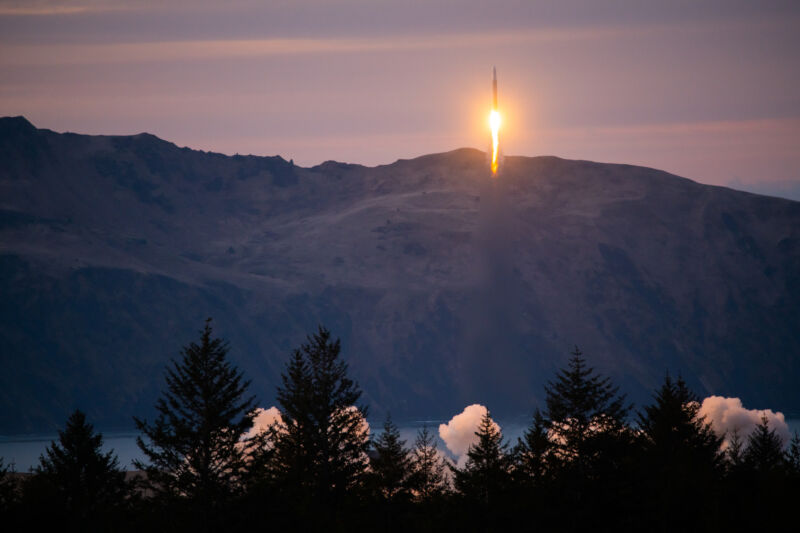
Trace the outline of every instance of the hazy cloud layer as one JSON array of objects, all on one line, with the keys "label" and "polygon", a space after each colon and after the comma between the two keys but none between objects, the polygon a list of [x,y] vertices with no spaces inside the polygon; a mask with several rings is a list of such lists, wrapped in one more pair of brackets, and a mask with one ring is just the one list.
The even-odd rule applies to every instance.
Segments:
[{"label": "hazy cloud layer", "polygon": [[800,181],[800,101],[789,88],[800,84],[800,3],[731,1],[636,3],[619,0],[599,4],[590,0],[478,2],[368,2],[364,1],[226,2],[76,0],[61,2],[0,1],[0,115],[25,115],[39,127],[93,134],[153,133],[181,145],[227,153],[280,154],[306,166],[333,159],[372,165],[467,146],[486,147],[491,65],[498,66],[503,152],[509,155],[547,155],[648,165],[701,181],[790,196]]},{"label": "hazy cloud layer", "polygon": [[740,437],[746,442],[747,437],[761,421],[762,416],[766,416],[768,420],[770,429],[774,429],[786,444],[790,438],[790,432],[783,413],[779,412],[774,412],[770,409],[762,410],[744,408],[740,399],[717,396],[712,396],[704,399],[698,415],[706,417],[706,421],[711,423],[712,427],[717,435],[726,437],[722,447],[726,447],[730,436],[734,431],[738,431]]}]

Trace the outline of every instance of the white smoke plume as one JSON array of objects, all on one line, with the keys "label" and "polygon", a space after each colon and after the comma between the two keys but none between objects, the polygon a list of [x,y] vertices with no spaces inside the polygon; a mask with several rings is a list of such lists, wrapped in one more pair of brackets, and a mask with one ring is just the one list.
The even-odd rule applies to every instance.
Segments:
[{"label": "white smoke plume", "polygon": [[781,438],[784,444],[790,439],[790,432],[783,413],[770,410],[757,410],[744,408],[740,399],[717,396],[711,396],[704,399],[697,416],[705,416],[706,422],[710,422],[713,430],[719,436],[726,436],[722,448],[727,448],[729,439],[734,431],[738,431],[739,436],[745,443],[747,438],[761,421],[762,415],[767,417],[769,428],[774,429]]},{"label": "white smoke plume", "polygon": [[[439,436],[453,455],[457,458],[457,465],[461,467],[466,460],[466,453],[471,445],[477,442],[477,437],[475,433],[478,429],[481,419],[488,411],[485,406],[478,404],[473,404],[466,407],[461,413],[456,415],[446,424],[440,424],[439,429]],[[499,432],[500,426],[495,422],[492,423]]]},{"label": "white smoke plume", "polygon": [[360,410],[355,406],[350,406],[344,409],[347,413],[355,412],[360,420],[358,429],[360,433],[364,434],[365,436],[369,436],[371,429],[369,424],[367,420],[363,416]]},{"label": "white smoke plume", "polygon": [[[277,407],[273,406],[268,409],[260,408],[256,408],[256,415],[253,421],[253,425],[250,430],[243,435],[238,445],[241,450],[248,454],[252,453],[253,450],[248,441],[261,434],[272,426],[275,426],[278,432],[282,432],[286,430],[280,411]],[[368,438],[370,431],[369,423],[355,406],[350,406],[343,411],[349,412],[356,411],[359,419],[358,430],[361,434]],[[266,446],[272,446],[268,440]],[[366,454],[363,459],[367,460]]]},{"label": "white smoke plume", "polygon": [[253,426],[242,438],[247,439],[254,437],[270,427],[272,425],[276,423],[280,425],[283,423],[280,412],[277,407],[272,406],[268,409],[260,408],[256,408],[256,415],[253,421]]},{"label": "white smoke plume", "polygon": [[[254,437],[267,429],[275,423],[279,426],[283,424],[283,420],[280,411],[277,407],[273,406],[267,409],[261,408],[256,408],[256,415],[253,421],[253,426],[248,432],[243,435],[243,440]],[[370,427],[368,421],[359,413],[360,419],[359,432],[369,435],[370,431]],[[354,406],[350,406],[345,410],[349,412],[358,409]]]}]

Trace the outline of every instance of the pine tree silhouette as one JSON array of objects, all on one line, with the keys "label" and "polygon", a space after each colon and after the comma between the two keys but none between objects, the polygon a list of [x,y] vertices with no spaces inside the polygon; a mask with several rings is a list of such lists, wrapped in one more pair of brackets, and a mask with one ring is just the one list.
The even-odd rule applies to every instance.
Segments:
[{"label": "pine tree silhouette", "polygon": [[560,497],[571,511],[564,516],[566,530],[581,530],[590,527],[620,526],[620,520],[631,516],[636,480],[640,476],[635,467],[635,439],[625,420],[631,408],[606,376],[602,377],[587,365],[582,353],[576,346],[566,369],[559,371],[554,379],[545,386],[546,406],[542,418],[550,444],[546,465],[556,478]]},{"label": "pine tree silhouette", "polygon": [[399,431],[396,425],[392,422],[391,417],[387,415],[381,435],[376,439],[373,445],[376,455],[370,462],[372,486],[382,500],[391,503],[401,500],[405,500],[409,495],[410,457],[409,450],[405,448],[405,441],[401,440]]},{"label": "pine tree silhouette", "polygon": [[13,468],[13,464],[9,465],[5,465],[4,458],[0,457],[0,515],[7,515],[17,502],[18,497],[17,484],[16,480],[12,477],[15,473]]},{"label": "pine tree silhouette", "polygon": [[448,462],[445,458],[441,457],[437,449],[435,437],[425,424],[418,432],[412,452],[410,484],[417,502],[430,502],[440,498],[449,492]]},{"label": "pine tree silhouette", "polygon": [[682,466],[689,469],[707,466],[716,467],[721,459],[719,454],[722,438],[716,436],[709,422],[698,416],[700,405],[697,395],[690,391],[681,376],[675,382],[667,375],[663,384],[655,396],[655,403],[645,407],[643,412],[639,413],[638,420],[646,453],[651,457],[654,466],[669,469]]},{"label": "pine tree silhouette", "polygon": [[790,472],[795,478],[800,478],[800,435],[796,430],[790,442],[786,454],[785,461]]},{"label": "pine tree silhouette", "polygon": [[548,462],[553,449],[553,444],[548,434],[547,422],[538,408],[534,413],[532,423],[519,440],[514,450],[514,478],[518,485],[529,488],[541,485],[547,481],[551,473],[548,467]]},{"label": "pine tree silhouette", "polygon": [[609,436],[617,436],[626,431],[625,420],[631,407],[625,404],[625,395],[618,395],[618,388],[612,385],[609,378],[598,376],[592,368],[588,367],[581,351],[576,347],[566,369],[559,371],[555,379],[545,387],[546,399],[546,410],[545,415],[547,428],[554,446],[555,456],[562,461],[567,461],[588,475],[590,464],[601,450],[597,445],[599,440]]},{"label": "pine tree silhouette", "polygon": [[507,449],[508,445],[503,442],[501,433],[487,411],[483,416],[475,434],[479,440],[470,446],[467,452],[467,461],[462,468],[453,468],[455,489],[469,500],[480,503],[487,507],[493,504],[495,499],[499,497],[509,489],[511,476],[512,459]]},{"label": "pine tree silhouette", "polygon": [[27,509],[47,509],[47,514],[29,517],[38,520],[47,516],[60,522],[58,526],[70,530],[89,530],[113,528],[113,513],[125,505],[131,489],[125,481],[125,473],[119,467],[118,459],[112,450],[104,453],[102,449],[103,441],[102,434],[94,432],[93,426],[87,422],[84,412],[76,410],[68,419],[64,430],[60,430],[58,442],[54,441],[47,447],[45,453],[40,456],[39,463],[33,470],[33,476],[26,482],[24,499]]},{"label": "pine tree silhouette", "polygon": [[769,422],[765,414],[762,414],[761,420],[752,433],[748,437],[747,446],[744,453],[744,461],[748,468],[756,472],[763,474],[775,472],[783,468],[784,462],[783,444],[781,438],[777,434],[775,430],[769,428]]},{"label": "pine tree silhouette", "polygon": [[373,512],[381,515],[383,531],[399,531],[405,529],[403,526],[410,498],[409,478],[410,474],[410,463],[409,450],[405,448],[405,441],[401,439],[397,426],[392,422],[391,417],[387,415],[383,427],[383,431],[373,444],[373,454],[370,459],[369,470],[366,482],[369,490],[376,503],[373,507]]},{"label": "pine tree silhouette", "polygon": [[665,531],[686,530],[705,523],[705,527],[714,528],[713,515],[709,513],[705,500],[708,494],[713,493],[721,471],[722,456],[720,449],[722,438],[716,436],[709,423],[699,416],[700,404],[697,397],[680,377],[674,382],[668,374],[661,387],[655,394],[654,402],[637,415],[643,452],[642,469],[647,473],[645,477],[647,490],[644,496],[645,515],[650,519],[648,529]]},{"label": "pine tree silhouette", "polygon": [[728,444],[724,452],[724,458],[725,468],[729,476],[738,474],[744,467],[744,452],[745,450],[744,443],[737,427],[729,433]]},{"label": "pine tree silhouette", "polygon": [[278,387],[277,396],[283,424],[272,430],[265,441],[266,445],[256,452],[256,460],[264,464],[265,483],[271,486],[296,510],[294,515],[301,528],[331,526],[339,507],[347,495],[358,491],[362,485],[368,464],[369,435],[365,420],[366,408],[356,405],[362,393],[357,384],[347,377],[347,364],[339,358],[341,347],[339,339],[333,341],[329,330],[321,327],[299,348],[294,351],[282,377],[282,385]]},{"label": "pine tree silhouette", "polygon": [[180,361],[173,361],[166,371],[166,387],[156,404],[158,415],[153,424],[135,417],[136,426],[143,435],[137,437],[137,444],[149,461],[136,460],[135,466],[147,473],[147,487],[162,500],[177,499],[188,504],[190,516],[197,519],[201,528],[214,529],[221,508],[242,489],[242,480],[246,464],[241,438],[252,425],[254,397],[246,396],[250,382],[244,380],[243,373],[234,367],[227,357],[228,343],[212,336],[211,319],[207,319],[198,344],[192,342],[183,348]]},{"label": "pine tree silhouette", "polygon": [[[785,518],[779,513],[751,513],[748,508],[766,508],[773,506],[777,509],[791,508],[800,496],[800,487],[792,478],[790,470],[785,461],[782,440],[775,430],[769,428],[769,420],[762,414],[761,421],[747,437],[746,446],[738,444],[739,452],[730,452],[730,468],[726,480],[725,512],[729,518],[728,527],[743,530],[771,530],[785,527]],[[735,447],[732,440],[728,451]]]}]

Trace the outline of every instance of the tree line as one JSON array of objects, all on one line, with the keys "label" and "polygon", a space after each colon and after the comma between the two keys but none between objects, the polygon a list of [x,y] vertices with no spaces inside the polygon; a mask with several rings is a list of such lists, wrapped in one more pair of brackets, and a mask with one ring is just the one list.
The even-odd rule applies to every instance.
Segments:
[{"label": "tree line", "polygon": [[530,426],[516,444],[507,442],[487,410],[461,465],[454,464],[439,452],[435,435],[424,426],[409,446],[389,416],[377,437],[371,436],[366,425],[367,407],[360,404],[361,389],[349,376],[339,342],[322,326],[291,354],[277,388],[278,418],[257,434],[250,434],[256,412],[249,381],[228,359],[229,344],[213,335],[209,318],[197,342],[189,343],[165,370],[165,388],[155,404],[155,420],[135,419],[143,460],[134,461],[138,472],[123,472],[113,452],[102,452],[102,437],[77,409],[28,476],[15,475],[0,459],[0,522],[14,530],[39,526],[78,531],[229,531],[241,528],[281,531],[496,531],[511,529],[531,531],[735,531],[796,523],[793,504],[800,500],[800,437],[796,434],[786,447],[765,416],[750,435],[731,434],[726,443],[699,414],[700,402],[681,377],[666,376],[649,405],[636,412],[610,380],[594,371],[577,348],[566,366],[545,387],[545,405],[533,413]]}]

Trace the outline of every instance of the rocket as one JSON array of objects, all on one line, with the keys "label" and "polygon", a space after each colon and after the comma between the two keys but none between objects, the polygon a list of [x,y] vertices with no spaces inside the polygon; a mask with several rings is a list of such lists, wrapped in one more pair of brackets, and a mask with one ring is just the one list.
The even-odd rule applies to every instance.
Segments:
[{"label": "rocket", "polygon": [[501,120],[501,118],[498,110],[497,95],[497,83],[496,68],[493,66],[493,79],[492,83],[493,97],[492,110],[489,117],[489,123],[492,135],[492,142],[491,151],[492,155],[491,162],[491,168],[493,176],[496,176],[498,170],[499,140],[498,136]]},{"label": "rocket", "polygon": [[497,84],[496,67],[493,66],[493,78],[492,85],[493,99],[493,103],[492,110],[496,112],[498,107],[497,88]]}]

